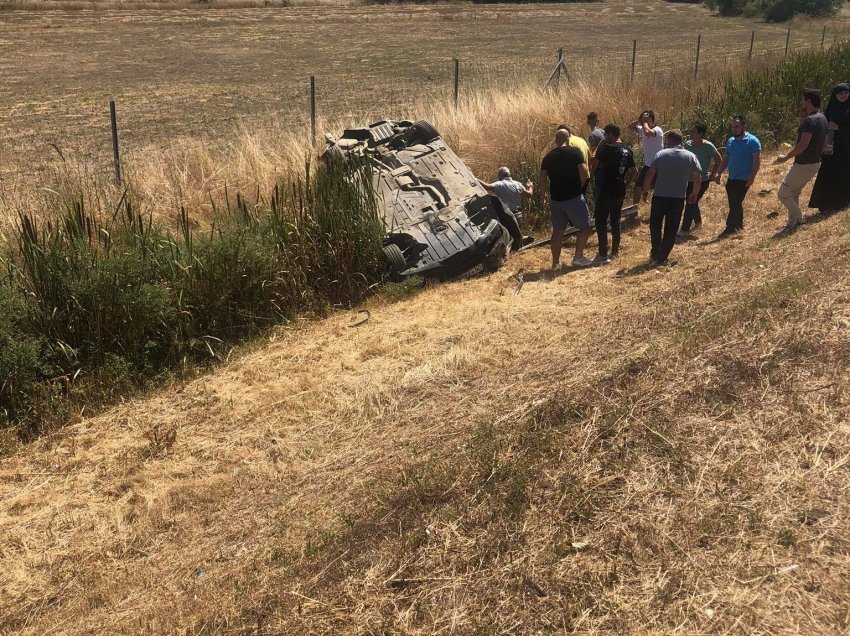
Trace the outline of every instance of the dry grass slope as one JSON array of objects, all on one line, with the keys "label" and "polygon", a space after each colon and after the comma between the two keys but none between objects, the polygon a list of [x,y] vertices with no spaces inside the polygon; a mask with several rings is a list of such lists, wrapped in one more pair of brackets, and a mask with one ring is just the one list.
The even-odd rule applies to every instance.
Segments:
[{"label": "dry grass slope", "polygon": [[[404,303],[369,302],[372,320],[354,329],[345,315],[277,332],[264,347],[249,351],[209,376],[80,422],[3,460],[0,474],[0,633],[109,634],[449,633],[822,634],[846,633],[850,624],[848,484],[850,480],[850,219],[845,213],[805,228],[788,240],[769,239],[780,223],[764,219],[774,200],[752,196],[745,236],[719,244],[703,240],[676,247],[673,268],[617,276],[615,267],[566,273],[550,281],[537,272],[549,259],[545,250],[525,253],[493,277],[430,287]],[[632,268],[645,258],[645,225],[625,237],[623,267]],[[719,232],[724,207],[719,187],[707,195],[705,237]],[[776,186],[782,171],[768,167],[754,189]],[[519,296],[507,276],[522,267],[526,277]]]}]

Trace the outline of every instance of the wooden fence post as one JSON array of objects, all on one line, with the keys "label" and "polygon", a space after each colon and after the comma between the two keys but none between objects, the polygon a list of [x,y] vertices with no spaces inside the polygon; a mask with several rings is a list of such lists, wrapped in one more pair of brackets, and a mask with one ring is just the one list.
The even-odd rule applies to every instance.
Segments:
[{"label": "wooden fence post", "polygon": [[122,182],[119,151],[119,145],[117,121],[116,108],[115,100],[110,100],[110,109],[111,129],[113,152],[114,166],[116,185],[120,186]]},{"label": "wooden fence post", "polygon": [[787,31],[786,37],[785,50],[784,56],[787,57],[789,49],[790,40],[791,28],[789,27]]},{"label": "wooden fence post", "polygon": [[755,38],[755,31],[754,29],[751,33],[751,37],[748,56],[748,60],[752,60],[753,51]]},{"label": "wooden fence post", "polygon": [[826,30],[827,28],[825,24],[823,27],[821,43],[821,49],[823,49],[824,48],[826,32]]},{"label": "wooden fence post", "polygon": [[636,63],[637,40],[634,40],[633,43],[632,57],[631,66],[631,74],[630,83],[634,82]]}]

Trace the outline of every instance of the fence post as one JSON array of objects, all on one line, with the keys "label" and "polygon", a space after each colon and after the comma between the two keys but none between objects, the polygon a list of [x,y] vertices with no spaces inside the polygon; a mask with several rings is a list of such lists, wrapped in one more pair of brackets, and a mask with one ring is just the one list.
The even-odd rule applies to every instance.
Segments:
[{"label": "fence post", "polygon": [[827,28],[825,24],[823,27],[821,43],[821,49],[823,49],[824,48],[826,31]]},{"label": "fence post", "polygon": [[701,43],[701,34],[698,35],[696,46],[696,52],[694,74],[694,78],[696,79],[698,75],[699,61],[700,57]]},{"label": "fence post", "polygon": [[122,182],[120,162],[118,133],[116,109],[115,101],[110,99],[110,109],[111,129],[113,152],[114,166],[116,185],[120,186]]},{"label": "fence post", "polygon": [[751,37],[748,56],[748,60],[752,60],[753,51],[755,36],[755,31],[754,29],[751,33]]},{"label": "fence post", "polygon": [[563,48],[559,48],[557,51],[557,66],[555,82],[556,84],[556,89],[559,90],[560,88],[560,81],[562,64],[563,56]]},{"label": "fence post", "polygon": [[458,105],[459,93],[459,59],[455,57],[454,62],[454,105],[456,109]]},{"label": "fence post", "polygon": [[315,147],[316,141],[316,104],[315,81],[315,76],[310,74],[310,106],[311,128],[311,137],[312,143]]},{"label": "fence post", "polygon": [[630,83],[634,82],[636,63],[637,40],[634,40],[633,43],[632,57],[631,66],[631,74]]},{"label": "fence post", "polygon": [[789,27],[787,31],[786,37],[785,50],[784,56],[787,57],[789,48],[790,40],[791,28]]}]

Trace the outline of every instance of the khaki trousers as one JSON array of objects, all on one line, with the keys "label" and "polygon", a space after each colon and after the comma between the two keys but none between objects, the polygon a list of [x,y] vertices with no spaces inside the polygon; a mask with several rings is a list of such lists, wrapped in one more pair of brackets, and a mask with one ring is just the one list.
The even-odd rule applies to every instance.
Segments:
[{"label": "khaki trousers", "polygon": [[800,196],[805,185],[816,176],[820,167],[820,163],[808,164],[795,164],[791,166],[777,193],[777,198],[788,211],[789,222],[794,221],[800,221],[803,217],[799,202]]}]

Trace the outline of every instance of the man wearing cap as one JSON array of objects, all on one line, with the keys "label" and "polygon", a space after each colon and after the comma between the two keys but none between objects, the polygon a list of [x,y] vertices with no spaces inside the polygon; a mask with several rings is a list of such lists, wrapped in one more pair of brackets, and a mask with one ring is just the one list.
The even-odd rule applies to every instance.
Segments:
[{"label": "man wearing cap", "polygon": [[508,207],[518,221],[522,221],[522,204],[523,198],[529,198],[533,196],[533,184],[529,181],[524,185],[512,179],[509,168],[501,166],[498,170],[498,180],[492,183],[487,183],[480,180],[478,181],[487,191],[492,193],[499,197]]}]

